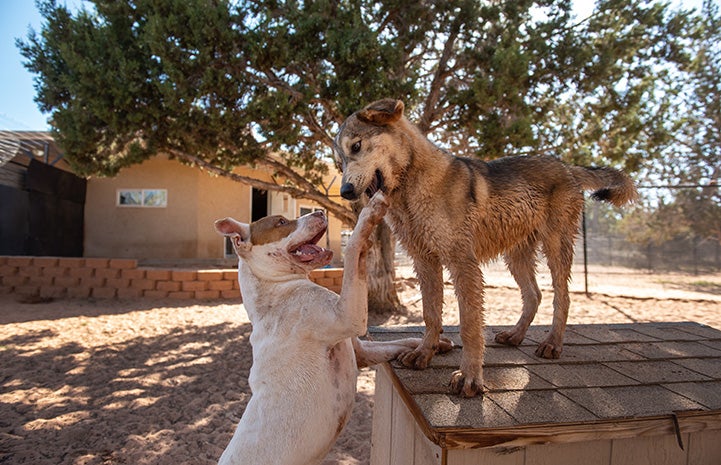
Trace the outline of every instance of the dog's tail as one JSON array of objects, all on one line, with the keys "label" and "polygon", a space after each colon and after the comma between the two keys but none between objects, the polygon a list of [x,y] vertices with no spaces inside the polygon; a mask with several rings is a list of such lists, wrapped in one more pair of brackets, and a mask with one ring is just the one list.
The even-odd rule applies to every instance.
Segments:
[{"label": "dog's tail", "polygon": [[633,181],[628,175],[621,171],[616,169],[605,167],[591,168],[575,166],[570,166],[573,176],[581,185],[584,190],[590,190],[594,191],[592,197],[594,200],[605,201],[619,207],[627,203],[635,201],[638,197],[638,193],[635,185]]}]

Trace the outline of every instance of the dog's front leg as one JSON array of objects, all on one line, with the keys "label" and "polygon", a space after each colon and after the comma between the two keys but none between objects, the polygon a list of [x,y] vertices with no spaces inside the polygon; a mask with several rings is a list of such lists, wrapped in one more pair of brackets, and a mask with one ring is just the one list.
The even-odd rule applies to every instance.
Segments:
[{"label": "dog's front leg", "polygon": [[357,223],[346,246],[345,255],[343,280],[339,302],[341,314],[350,318],[354,334],[361,335],[366,334],[368,310],[367,306],[368,298],[366,260],[365,260],[369,246],[369,238],[375,226],[381,222],[388,208],[388,202],[382,193],[378,192],[362,210]]},{"label": "dog's front leg", "polygon": [[[484,289],[483,276],[477,261],[472,256],[449,263],[449,269],[454,285],[459,307],[460,319],[460,332],[463,348],[460,369],[453,373],[451,380],[451,391],[464,397],[472,397],[483,392],[483,384],[482,367],[485,345],[483,329],[484,331]],[[468,253],[464,251],[455,256]]]},{"label": "dog's front leg", "polygon": [[[422,339],[418,338],[408,338],[386,341],[364,341],[354,337],[353,343],[358,368],[362,368],[397,359],[401,355],[407,352],[415,349],[422,343]],[[454,346],[453,342],[446,338],[441,337],[439,341],[438,353],[444,353],[452,350]]]},{"label": "dog's front leg", "polygon": [[425,330],[422,342],[417,348],[400,356],[399,361],[405,366],[418,369],[426,368],[439,347],[439,341],[442,328],[443,282],[443,270],[440,260],[435,256],[427,255],[420,258],[414,258],[414,268],[419,281],[422,297],[423,315],[425,326]]}]

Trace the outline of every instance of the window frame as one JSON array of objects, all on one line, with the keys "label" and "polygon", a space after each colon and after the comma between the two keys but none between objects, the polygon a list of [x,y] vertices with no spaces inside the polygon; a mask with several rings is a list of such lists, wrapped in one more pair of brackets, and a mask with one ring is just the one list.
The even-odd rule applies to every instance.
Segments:
[{"label": "window frame", "polygon": [[[116,190],[116,207],[123,208],[149,208],[153,209],[160,208],[167,208],[168,200],[168,193],[167,189],[155,188],[120,188]],[[153,193],[160,193],[160,203],[151,203]],[[133,203],[122,202],[124,193],[129,198],[133,198]],[[134,199],[134,198],[139,195],[139,199]]]}]

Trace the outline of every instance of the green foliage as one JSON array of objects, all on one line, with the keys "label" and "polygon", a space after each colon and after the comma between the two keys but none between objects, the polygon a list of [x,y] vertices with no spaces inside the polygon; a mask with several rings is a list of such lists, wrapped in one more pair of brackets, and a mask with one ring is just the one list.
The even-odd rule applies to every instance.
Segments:
[{"label": "green foliage", "polygon": [[[88,8],[73,12],[51,0],[43,0],[38,4],[45,21],[42,30],[17,43],[36,77],[37,100],[43,110],[51,113],[55,135],[78,173],[89,175],[113,175],[120,169],[163,151],[229,172],[236,165],[256,163],[274,167],[285,180],[277,188],[295,187],[294,193],[318,192],[337,125],[349,114],[372,100],[389,96],[403,99],[422,130],[456,153],[491,158],[509,154],[549,152],[573,162],[615,164],[637,172],[662,155],[659,147],[673,139],[669,115],[680,90],[674,83],[679,70],[701,66],[689,58],[686,45],[694,38],[695,17],[686,12],[670,10],[666,3],[625,0],[599,0],[591,17],[580,20],[571,15],[571,0],[524,0],[497,2],[428,0],[413,2],[402,0],[258,0],[93,0]],[[347,206],[324,200],[338,212],[348,211]]]},{"label": "green foliage", "polygon": [[677,238],[721,240],[721,189],[719,182],[721,174],[721,80],[721,18],[718,5],[712,1],[705,0],[700,15],[694,18],[690,25],[686,52],[690,58],[681,62],[678,74],[686,79],[679,80],[673,96],[676,112],[666,123],[668,132],[655,140],[655,150],[660,154],[657,161],[645,167],[644,174],[659,184],[687,187],[672,190],[660,198],[656,205],[648,205],[638,213],[639,219],[629,218],[625,222],[639,221],[646,224],[652,230],[645,232],[630,225],[623,226],[628,229],[630,239],[637,242],[659,244],[664,241]]}]

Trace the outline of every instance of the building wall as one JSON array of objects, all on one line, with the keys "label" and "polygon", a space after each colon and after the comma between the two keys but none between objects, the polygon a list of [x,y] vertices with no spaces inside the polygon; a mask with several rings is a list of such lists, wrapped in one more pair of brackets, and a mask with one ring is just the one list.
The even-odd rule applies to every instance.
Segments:
[{"label": "building wall", "polygon": [[[85,257],[139,258],[194,258],[197,248],[198,174],[191,168],[159,157],[125,169],[113,178],[92,178],[88,180],[85,215]],[[117,189],[144,189],[167,189],[167,208],[155,208],[123,207],[117,205]]]},{"label": "building wall", "polygon": [[[135,258],[141,260],[208,259],[224,259],[224,240],[214,231],[213,223],[217,219],[229,216],[248,223],[251,215],[251,187],[222,177],[213,177],[199,170],[160,156],[123,170],[114,178],[89,178],[85,211],[85,257]],[[167,206],[163,208],[125,207],[116,205],[118,189],[167,189]],[[283,193],[270,192],[268,214],[280,214],[292,219],[299,216],[301,206],[316,207],[312,202],[298,201]],[[342,228],[341,222],[331,216],[329,227],[331,248],[334,252],[334,264],[340,264],[340,232]],[[237,174],[259,176],[263,173],[242,167]],[[324,237],[319,244],[327,246]]]}]

